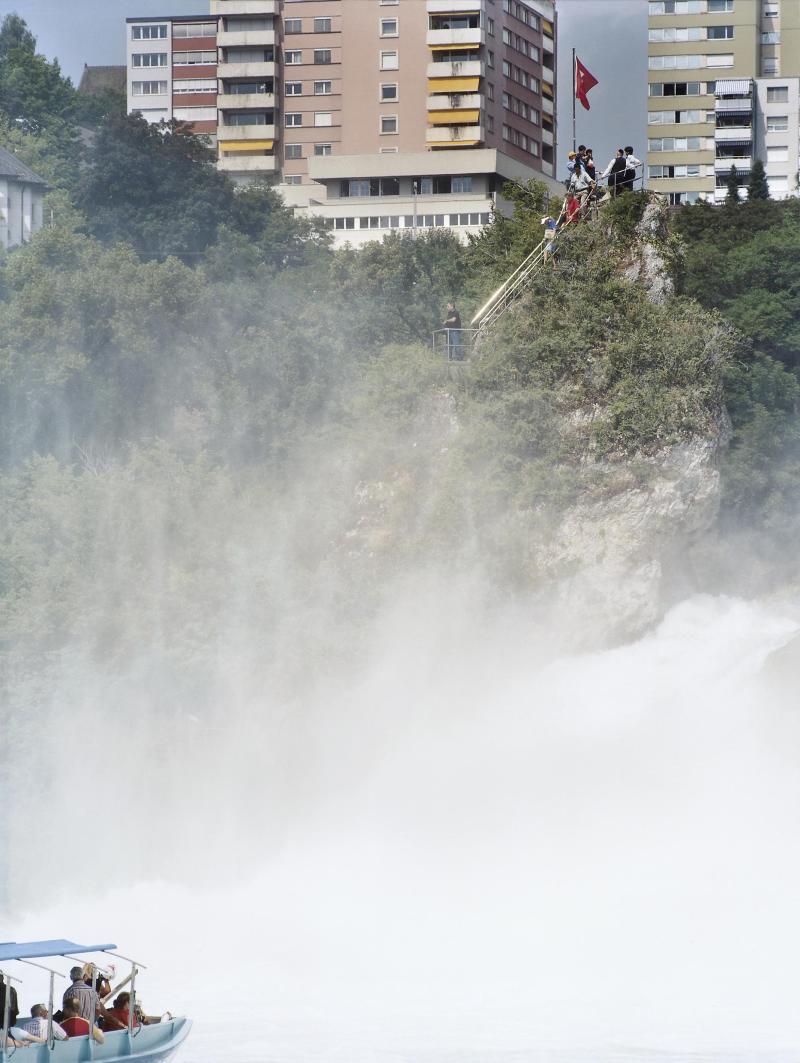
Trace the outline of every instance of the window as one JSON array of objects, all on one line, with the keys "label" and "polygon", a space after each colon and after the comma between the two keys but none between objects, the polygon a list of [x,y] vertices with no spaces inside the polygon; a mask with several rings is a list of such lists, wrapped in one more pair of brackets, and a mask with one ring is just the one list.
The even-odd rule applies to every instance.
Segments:
[{"label": "window", "polygon": [[267,48],[251,47],[230,47],[225,49],[225,62],[232,63],[269,63],[274,62],[274,49],[271,47]]},{"label": "window", "polygon": [[767,177],[769,192],[774,197],[776,193],[787,193],[788,191],[789,180],[787,176],[781,176],[777,177]]},{"label": "window", "polygon": [[167,81],[134,81],[132,84],[132,96],[155,95],[162,95],[167,93]]},{"label": "window", "polygon": [[652,0],[649,4],[649,15],[694,14],[698,14],[705,13],[707,9],[706,4],[706,0]]},{"label": "window", "polygon": [[[272,80],[261,80],[263,81],[241,82],[226,83],[226,94],[230,95],[261,94],[272,94],[274,90],[274,84]],[[175,81],[173,85],[173,91],[177,91],[176,86],[181,85],[183,81]],[[214,86],[214,91],[216,91],[216,82],[211,82]]]},{"label": "window", "polygon": [[775,87],[767,87],[767,103],[788,103],[788,86],[779,86]]},{"label": "window", "polygon": [[398,18],[381,18],[380,21],[379,35],[382,37],[394,37],[398,36]]},{"label": "window", "polygon": [[301,96],[303,88],[302,82],[285,82],[285,96]]},{"label": "window", "polygon": [[298,127],[302,125],[302,120],[303,116],[302,113],[293,113],[287,112],[285,115],[285,125],[288,127]]},{"label": "window", "polygon": [[266,112],[247,111],[245,112],[226,112],[224,118],[224,124],[232,126],[269,125],[273,123],[274,116],[272,111]]},{"label": "window", "polygon": [[382,115],[380,119],[380,132],[382,135],[387,134],[394,134],[398,133],[398,117],[395,115]]},{"label": "window", "polygon": [[779,31],[775,32],[763,32],[761,35],[761,43],[766,45],[773,44],[780,44],[781,40],[781,35]]},{"label": "window", "polygon": [[302,64],[302,52],[298,50],[285,51],[284,57],[285,65],[298,65]]},{"label": "window", "polygon": [[495,97],[495,93],[494,84],[490,82],[486,82],[486,92],[487,100],[494,101]]},{"label": "window", "polygon": [[767,163],[789,162],[789,152],[788,145],[782,146],[767,146]]},{"label": "window", "polygon": [[167,24],[160,25],[148,25],[132,26],[131,31],[131,36],[133,40],[142,40],[167,39]]},{"label": "window", "polygon": [[707,27],[707,39],[712,40],[733,39],[734,35],[734,27],[731,25],[724,25],[722,26],[711,26]]},{"label": "window", "polygon": [[275,28],[272,16],[225,16],[225,30],[229,32],[256,32],[271,31]]},{"label": "window", "polygon": [[284,175],[284,184],[296,186],[302,184],[302,176],[298,174],[299,175]]},{"label": "window", "polygon": [[331,64],[332,60],[332,53],[330,49],[314,49],[314,63],[317,65],[324,65]]},{"label": "window", "polygon": [[284,35],[297,34],[302,32],[302,20],[299,18],[289,18],[284,20]]},{"label": "window", "polygon": [[320,143],[314,145],[314,156],[327,156],[331,155],[332,149],[332,144],[318,144]]},{"label": "window", "polygon": [[328,95],[332,94],[332,81],[314,81],[314,95]]},{"label": "window", "polygon": [[134,68],[143,67],[167,67],[167,53],[134,53],[132,56],[132,64]]},{"label": "window", "polygon": [[285,158],[288,160],[292,160],[301,159],[303,156],[303,144],[286,144],[285,149]]},{"label": "window", "polygon": [[455,194],[468,194],[472,192],[472,176],[454,176],[452,179],[452,192]]},{"label": "window", "polygon": [[734,0],[708,0],[708,5],[707,9],[708,13],[721,13],[732,12],[734,9]]},{"label": "window", "polygon": [[491,17],[487,17],[487,32],[489,36],[495,36],[495,25],[494,21]]},{"label": "window", "polygon": [[779,65],[779,61],[777,57],[763,57],[761,64],[762,68],[761,72],[764,77],[778,76],[780,74]]},{"label": "window", "polygon": [[648,151],[653,152],[659,152],[707,150],[706,138],[694,137],[688,137],[678,138],[666,137],[664,138],[652,139],[648,140]]},{"label": "window", "polygon": [[391,147],[382,147],[378,150],[380,154],[389,154],[398,153],[398,146],[393,146]]},{"label": "window", "polygon": [[397,51],[380,51],[380,70],[395,70],[399,69],[399,56]]},{"label": "window", "polygon": [[[217,80],[213,78],[207,79],[184,79],[174,80],[172,88],[173,94],[208,93],[217,94]],[[233,91],[233,87],[230,87],[229,91]]]},{"label": "window", "polygon": [[330,33],[332,30],[332,21],[330,17],[314,17],[314,33]]},{"label": "window", "polygon": [[217,121],[217,112],[215,107],[203,107],[191,106],[189,107],[174,107],[172,116],[175,121],[192,123],[204,121]]},{"label": "window", "polygon": [[173,52],[173,65],[177,66],[182,65],[215,65],[217,62],[217,52],[211,50],[205,51]]},{"label": "window", "polygon": [[173,38],[215,37],[217,33],[217,26],[216,22],[209,22],[205,23],[174,23],[172,33]]},{"label": "window", "polygon": [[721,68],[733,67],[734,63],[734,57],[732,53],[726,53],[722,54],[705,56],[708,67]]},{"label": "window", "polygon": [[380,88],[380,102],[392,102],[398,100],[398,87],[397,83],[381,83]]},{"label": "window", "polygon": [[788,130],[788,115],[783,115],[781,116],[767,116],[767,132],[782,132]]},{"label": "window", "polygon": [[315,127],[327,127],[332,126],[332,112],[315,112],[314,119],[314,123]]},{"label": "window", "polygon": [[487,50],[487,56],[486,54],[487,62],[487,68],[492,69],[495,67],[494,54],[491,50]]}]

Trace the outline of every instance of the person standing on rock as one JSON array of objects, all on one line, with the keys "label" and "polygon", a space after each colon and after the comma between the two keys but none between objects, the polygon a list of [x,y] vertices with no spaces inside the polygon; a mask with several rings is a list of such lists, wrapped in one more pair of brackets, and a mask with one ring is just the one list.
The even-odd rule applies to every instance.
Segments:
[{"label": "person standing on rock", "polygon": [[625,146],[625,153],[626,167],[622,183],[622,191],[633,191],[637,168],[643,165],[641,161],[634,155],[632,146]]},{"label": "person standing on rock", "polygon": [[627,166],[624,148],[619,147],[615,156],[611,159],[608,165],[601,175],[601,179],[608,178],[608,192],[611,197],[617,196],[622,189],[622,184]]}]

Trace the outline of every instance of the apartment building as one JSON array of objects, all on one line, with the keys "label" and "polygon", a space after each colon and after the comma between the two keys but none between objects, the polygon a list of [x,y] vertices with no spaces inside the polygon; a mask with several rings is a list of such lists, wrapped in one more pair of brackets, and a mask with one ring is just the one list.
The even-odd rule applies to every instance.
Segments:
[{"label": "apartment building", "polygon": [[126,23],[127,77],[128,112],[139,112],[150,122],[172,119],[188,123],[193,133],[217,136],[217,20],[205,14],[193,16],[128,18]]},{"label": "apartment building", "polygon": [[[128,19],[129,108],[152,120],[180,117],[216,139],[220,167],[241,183],[267,175],[296,210],[327,219],[338,242],[362,243],[395,228],[447,225],[465,234],[485,223],[493,206],[506,207],[499,193],[505,180],[537,177],[554,183],[556,143],[556,14],[553,0],[325,0],[210,0],[210,16],[178,19]],[[215,83],[214,118],[210,96],[179,99],[184,66],[197,72],[198,91]],[[211,43],[209,18],[214,22],[215,72],[206,73]],[[185,37],[190,26],[203,27],[203,37]]]},{"label": "apartment building", "polygon": [[797,102],[800,79],[800,3],[796,0],[650,0],[648,36],[648,175],[650,187],[668,194],[671,202],[722,201],[734,166],[740,183],[746,185],[754,158],[763,159],[772,193],[778,197],[795,194],[798,165]]}]

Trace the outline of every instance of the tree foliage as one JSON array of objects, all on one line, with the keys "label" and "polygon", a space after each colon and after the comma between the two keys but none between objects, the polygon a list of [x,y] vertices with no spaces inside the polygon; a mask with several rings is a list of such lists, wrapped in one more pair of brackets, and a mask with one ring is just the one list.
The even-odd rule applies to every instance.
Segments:
[{"label": "tree foliage", "polygon": [[747,187],[748,193],[748,199],[755,201],[762,200],[768,200],[770,196],[768,184],[763,163],[760,159],[756,158],[753,162]]}]

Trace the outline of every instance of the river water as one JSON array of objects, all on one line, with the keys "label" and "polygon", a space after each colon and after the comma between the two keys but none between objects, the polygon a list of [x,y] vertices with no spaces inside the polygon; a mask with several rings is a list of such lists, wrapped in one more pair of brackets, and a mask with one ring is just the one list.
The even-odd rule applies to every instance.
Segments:
[{"label": "river water", "polygon": [[[187,1063],[370,1063],[378,1060],[447,1063],[800,1059],[800,922],[798,918],[800,759],[796,663],[787,649],[800,628],[796,603],[766,604],[699,596],[677,605],[653,633],[623,647],[586,654],[532,653],[528,638],[511,620],[465,628],[460,618],[436,644],[401,624],[348,692],[349,714],[339,701],[314,715],[308,754],[290,762],[304,814],[285,817],[279,839],[261,851],[269,800],[251,802],[235,824],[204,800],[201,823],[170,820],[136,833],[130,845],[175,853],[168,875],[127,882],[103,870],[104,832],[126,831],[114,815],[74,859],[45,871],[58,888],[30,911],[18,894],[15,921],[0,916],[0,940],[63,936],[111,940],[149,965],[139,984],[146,1009],[189,1013],[197,1023],[181,1058]],[[195,782],[198,798],[210,787],[222,811],[241,766],[224,758]],[[37,976],[26,972],[23,1003],[43,994]],[[105,773],[113,776],[113,749]]]}]

